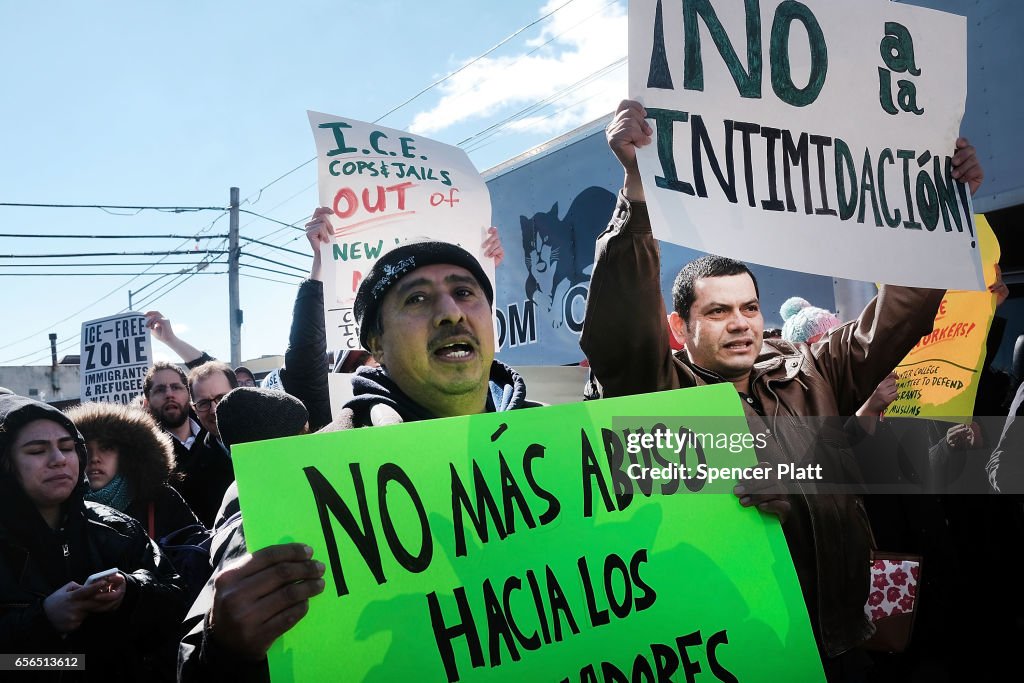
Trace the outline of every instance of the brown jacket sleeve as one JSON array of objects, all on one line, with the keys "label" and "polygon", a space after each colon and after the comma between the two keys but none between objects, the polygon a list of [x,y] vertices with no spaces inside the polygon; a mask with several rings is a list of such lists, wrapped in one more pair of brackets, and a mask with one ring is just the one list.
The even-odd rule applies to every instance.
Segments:
[{"label": "brown jacket sleeve", "polygon": [[885,376],[894,369],[921,338],[932,330],[936,313],[946,290],[917,288],[883,285],[876,297],[871,300],[856,320],[838,328],[822,341],[810,346],[817,368],[833,387],[839,415],[853,415],[870,395]]},{"label": "brown jacket sleeve", "polygon": [[608,227],[598,238],[580,345],[600,386],[603,398],[680,388],[680,379],[672,357],[666,313],[660,285],[660,249],[652,233],[645,202],[629,202],[620,192],[616,208]]}]

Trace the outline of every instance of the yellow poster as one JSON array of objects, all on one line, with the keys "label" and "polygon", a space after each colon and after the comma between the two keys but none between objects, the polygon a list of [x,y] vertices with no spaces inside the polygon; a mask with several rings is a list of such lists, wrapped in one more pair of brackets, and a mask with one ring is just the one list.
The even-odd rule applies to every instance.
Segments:
[{"label": "yellow poster", "polygon": [[[936,418],[968,418],[973,415],[978,382],[985,358],[987,337],[995,309],[995,295],[987,291],[962,291],[950,290],[944,298],[935,319],[933,331],[921,339],[896,368],[898,376],[898,397],[885,411],[885,416]],[[995,266],[1000,258],[1000,248],[995,235],[984,216],[978,213],[975,223],[980,246],[986,285],[992,285],[996,280]]]}]

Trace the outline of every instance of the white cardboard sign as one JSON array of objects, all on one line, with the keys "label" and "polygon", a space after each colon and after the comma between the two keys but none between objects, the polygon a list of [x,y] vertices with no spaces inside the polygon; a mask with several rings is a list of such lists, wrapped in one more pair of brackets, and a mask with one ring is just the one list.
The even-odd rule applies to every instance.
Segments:
[{"label": "white cardboard sign", "polygon": [[148,368],[152,363],[151,334],[143,314],[136,311],[84,322],[82,326],[80,353],[81,402],[100,401],[127,404],[143,392],[143,381]]},{"label": "white cardboard sign", "polygon": [[383,253],[410,238],[426,237],[458,244],[478,258],[494,285],[493,260],[484,258],[481,248],[491,217],[490,197],[485,183],[464,150],[419,136],[365,122],[308,111],[317,150],[320,204],[336,211],[330,218],[334,231],[332,244],[322,246],[328,345],[337,352],[361,347],[351,307],[360,281]]},{"label": "white cardboard sign", "polygon": [[629,3],[629,95],[646,106],[655,141],[637,152],[655,236],[699,250],[776,267],[866,281],[928,287],[976,290],[985,288],[969,190],[950,176],[951,160],[966,100],[966,18],[884,0],[860,1],[637,0]]}]

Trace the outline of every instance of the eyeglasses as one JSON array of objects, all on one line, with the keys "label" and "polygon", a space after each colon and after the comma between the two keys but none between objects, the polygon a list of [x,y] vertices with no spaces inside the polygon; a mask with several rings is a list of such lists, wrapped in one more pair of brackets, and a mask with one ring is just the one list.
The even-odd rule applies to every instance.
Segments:
[{"label": "eyeglasses", "polygon": [[187,392],[187,387],[179,383],[176,383],[168,385],[162,384],[155,385],[151,388],[150,393],[152,395],[162,396],[168,393],[182,393]]},{"label": "eyeglasses", "polygon": [[239,378],[238,381],[238,386],[247,387],[256,387],[256,382],[252,379],[243,379]]},{"label": "eyeglasses", "polygon": [[205,413],[209,411],[223,399],[226,393],[215,396],[211,398],[198,401],[194,403],[197,412]]}]

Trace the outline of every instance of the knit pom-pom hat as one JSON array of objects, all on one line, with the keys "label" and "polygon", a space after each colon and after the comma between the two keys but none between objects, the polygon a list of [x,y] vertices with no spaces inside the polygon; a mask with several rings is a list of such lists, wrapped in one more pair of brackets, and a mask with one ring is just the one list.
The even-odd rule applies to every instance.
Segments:
[{"label": "knit pom-pom hat", "polygon": [[839,318],[831,312],[811,305],[808,301],[800,297],[791,297],[784,302],[780,309],[780,313],[783,318],[782,339],[791,342],[807,342],[814,341],[842,323]]}]

